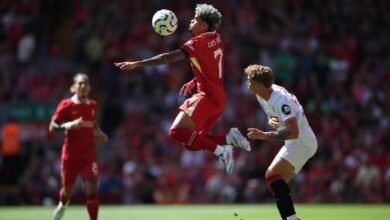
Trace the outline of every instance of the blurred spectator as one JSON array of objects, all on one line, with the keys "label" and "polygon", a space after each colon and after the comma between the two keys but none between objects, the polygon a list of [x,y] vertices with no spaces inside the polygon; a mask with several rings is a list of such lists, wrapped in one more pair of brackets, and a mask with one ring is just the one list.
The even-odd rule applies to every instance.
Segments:
[{"label": "blurred spectator", "polygon": [[22,149],[21,136],[21,127],[19,123],[12,119],[11,119],[2,126],[2,137],[1,156],[2,162],[0,172],[0,194],[6,198],[0,198],[6,200],[2,202],[16,203],[12,198],[18,196],[19,192],[18,184],[22,169],[21,153]]}]

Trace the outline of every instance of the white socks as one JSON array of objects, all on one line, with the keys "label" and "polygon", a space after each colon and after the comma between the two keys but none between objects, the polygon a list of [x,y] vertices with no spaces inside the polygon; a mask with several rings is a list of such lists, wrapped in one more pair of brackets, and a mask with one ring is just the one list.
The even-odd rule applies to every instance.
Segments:
[{"label": "white socks", "polygon": [[288,220],[298,220],[298,217],[294,214],[294,215],[289,216],[285,219]]},{"label": "white socks", "polygon": [[219,145],[218,144],[214,152],[215,155],[220,156],[224,151],[224,147]]}]

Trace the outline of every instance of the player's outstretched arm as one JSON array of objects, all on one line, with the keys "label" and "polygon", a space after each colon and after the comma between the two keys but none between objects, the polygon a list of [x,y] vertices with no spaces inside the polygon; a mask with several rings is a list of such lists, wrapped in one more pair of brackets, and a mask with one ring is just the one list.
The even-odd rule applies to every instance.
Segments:
[{"label": "player's outstretched arm", "polygon": [[140,61],[126,62],[122,62],[114,63],[115,66],[120,68],[122,70],[131,70],[140,67],[154,66],[175,62],[182,60],[186,58],[186,54],[180,49],[178,49],[173,51],[165,53],[160,54],[151,58],[145,59]]},{"label": "player's outstretched arm", "polygon": [[291,118],[290,120],[286,121],[285,122],[286,128],[283,129],[278,131],[270,131],[266,132],[259,129],[253,128],[248,128],[248,132],[247,136],[251,139],[268,140],[284,141],[285,140],[295,139],[299,137],[299,129],[296,118]]}]

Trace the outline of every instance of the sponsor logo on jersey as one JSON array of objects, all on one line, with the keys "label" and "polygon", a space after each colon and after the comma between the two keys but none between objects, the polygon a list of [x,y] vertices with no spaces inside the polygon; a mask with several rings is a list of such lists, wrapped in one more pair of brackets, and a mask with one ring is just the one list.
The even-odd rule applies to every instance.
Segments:
[{"label": "sponsor logo on jersey", "polygon": [[281,108],[281,111],[284,113],[282,114],[289,115],[291,112],[291,107],[289,105],[283,104]]}]

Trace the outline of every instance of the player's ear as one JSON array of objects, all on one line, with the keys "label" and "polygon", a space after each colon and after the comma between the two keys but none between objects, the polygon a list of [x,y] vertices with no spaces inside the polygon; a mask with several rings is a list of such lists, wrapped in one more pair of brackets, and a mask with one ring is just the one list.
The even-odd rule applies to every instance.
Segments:
[{"label": "player's ear", "polygon": [[72,94],[76,92],[76,90],[73,84],[69,89],[70,93],[72,93]]},{"label": "player's ear", "polygon": [[209,30],[209,25],[205,22],[204,21],[202,27],[204,28],[205,32],[208,32]]}]

